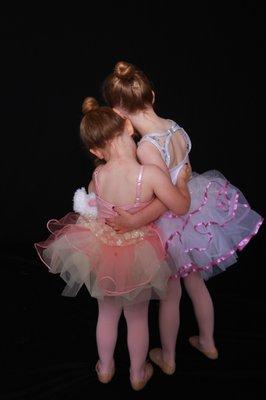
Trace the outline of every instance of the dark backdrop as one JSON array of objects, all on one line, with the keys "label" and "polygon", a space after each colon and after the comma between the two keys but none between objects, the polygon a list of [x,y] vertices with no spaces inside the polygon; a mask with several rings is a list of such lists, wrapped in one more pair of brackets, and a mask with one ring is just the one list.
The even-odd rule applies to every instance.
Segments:
[{"label": "dark backdrop", "polygon": [[[190,135],[193,145],[191,159],[195,171],[202,172],[208,169],[217,169],[244,192],[253,208],[264,216],[264,147],[262,143],[265,129],[262,101],[265,66],[263,59],[265,47],[265,7],[262,2],[240,1],[225,4],[212,2],[144,2],[96,4],[90,3],[78,9],[66,5],[60,9],[14,9],[1,14],[1,86],[2,216],[2,331],[3,335],[1,360],[6,377],[1,388],[5,399],[91,399],[93,389],[101,396],[134,397],[128,382],[128,360],[125,322],[121,321],[117,352],[117,374],[113,382],[106,386],[98,384],[93,368],[96,361],[95,329],[97,314],[96,304],[83,288],[76,298],[65,298],[60,295],[64,285],[60,278],[49,274],[34,254],[33,243],[47,237],[46,224],[48,219],[62,216],[71,210],[73,193],[79,187],[87,185],[92,173],[92,164],[79,140],[79,126],[82,100],[89,95],[102,100],[101,84],[118,60],[130,61],[144,70],[154,83],[156,94],[156,106],[160,115],[176,120]],[[156,370],[155,377],[138,398],[148,398],[172,390],[175,397],[196,394],[202,396],[236,398],[256,395],[263,386],[266,342],[264,325],[265,311],[265,255],[262,228],[259,234],[240,255],[238,264],[207,283],[216,307],[216,337],[221,356],[218,361],[212,362],[191,349],[187,343],[187,337],[195,332],[196,326],[190,302],[184,292],[181,307],[182,320],[177,349],[177,373],[172,377],[165,377]],[[157,304],[153,303],[150,310],[151,346],[158,345],[158,334],[156,322]]]}]

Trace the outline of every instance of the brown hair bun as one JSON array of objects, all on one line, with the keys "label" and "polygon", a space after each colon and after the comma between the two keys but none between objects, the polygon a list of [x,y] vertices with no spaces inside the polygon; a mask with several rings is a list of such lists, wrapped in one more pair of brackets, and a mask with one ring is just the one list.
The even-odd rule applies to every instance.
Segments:
[{"label": "brown hair bun", "polygon": [[121,61],[115,64],[114,73],[119,79],[126,80],[131,80],[134,76],[136,70],[135,69],[134,65],[131,64],[127,62]]},{"label": "brown hair bun", "polygon": [[82,107],[82,111],[84,115],[90,111],[98,109],[100,107],[98,102],[97,101],[97,100],[92,97],[87,97],[83,102]]}]

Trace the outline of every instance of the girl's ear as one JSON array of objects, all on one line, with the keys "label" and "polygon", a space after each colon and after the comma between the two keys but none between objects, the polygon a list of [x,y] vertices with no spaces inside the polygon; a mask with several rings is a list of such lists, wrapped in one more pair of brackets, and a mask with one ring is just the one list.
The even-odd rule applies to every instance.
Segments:
[{"label": "girl's ear", "polygon": [[103,152],[99,149],[95,148],[96,149],[89,149],[90,153],[91,153],[97,157],[97,158],[102,159],[104,158]]},{"label": "girl's ear", "polygon": [[152,98],[152,106],[155,102],[155,93],[152,89],[153,100]]},{"label": "girl's ear", "polygon": [[114,112],[116,112],[121,118],[125,119],[127,117],[121,112],[122,111],[118,109],[114,107],[115,108],[112,108]]},{"label": "girl's ear", "polygon": [[126,119],[125,122],[125,129],[129,136],[133,136],[135,131],[134,132],[134,128],[130,120],[128,119]]}]

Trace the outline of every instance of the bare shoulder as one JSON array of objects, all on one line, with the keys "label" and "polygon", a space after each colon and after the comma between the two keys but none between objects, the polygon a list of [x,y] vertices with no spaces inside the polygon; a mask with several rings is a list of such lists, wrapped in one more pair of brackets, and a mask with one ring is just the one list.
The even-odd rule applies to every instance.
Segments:
[{"label": "bare shoulder", "polygon": [[161,175],[166,175],[164,171],[162,171],[162,169],[156,165],[148,164],[150,165],[145,165],[144,171],[146,178],[150,180],[151,181]]},{"label": "bare shoulder", "polygon": [[137,155],[140,156],[144,156],[152,154],[157,155],[160,157],[161,157],[160,152],[153,144],[147,141],[143,141],[138,145],[137,150]]},{"label": "bare shoulder", "polygon": [[140,163],[146,165],[144,164],[154,165],[158,167],[163,171],[168,173],[168,169],[163,159],[159,150],[152,144],[144,141],[138,146],[137,151],[137,156]]}]

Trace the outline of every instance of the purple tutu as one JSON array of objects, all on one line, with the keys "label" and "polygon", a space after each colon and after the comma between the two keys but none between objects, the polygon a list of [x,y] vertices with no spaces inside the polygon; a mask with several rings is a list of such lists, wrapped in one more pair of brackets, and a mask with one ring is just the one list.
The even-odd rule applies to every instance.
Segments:
[{"label": "purple tutu", "polygon": [[176,276],[186,277],[190,272],[200,271],[205,280],[216,274],[223,271],[237,261],[236,251],[243,249],[250,240],[258,231],[263,221],[262,217],[251,209],[246,199],[239,189],[230,184],[222,174],[214,170],[199,174],[194,173],[189,183],[189,188],[191,196],[191,206],[189,211],[186,215],[178,217],[168,212],[155,222],[162,233],[166,249],[176,267]]}]

